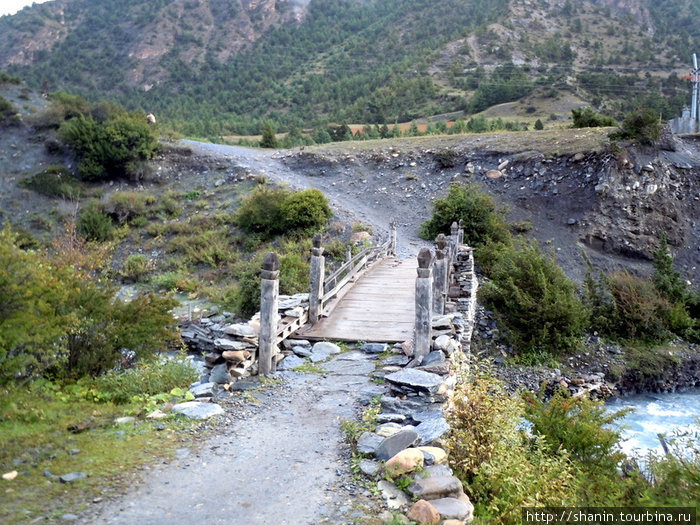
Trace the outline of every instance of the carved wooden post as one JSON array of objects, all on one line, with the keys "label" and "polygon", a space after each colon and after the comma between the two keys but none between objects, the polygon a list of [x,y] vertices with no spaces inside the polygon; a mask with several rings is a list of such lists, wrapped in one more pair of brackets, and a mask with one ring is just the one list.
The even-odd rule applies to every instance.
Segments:
[{"label": "carved wooden post", "polygon": [[397,241],[397,222],[395,218],[392,218],[390,222],[391,238],[390,255],[396,255]]},{"label": "carved wooden post", "polygon": [[450,234],[448,241],[449,246],[448,251],[449,257],[451,261],[455,258],[457,250],[458,233],[459,227],[457,222],[453,221],[451,225],[451,229]]},{"label": "carved wooden post", "polygon": [[431,322],[432,312],[432,282],[431,278],[432,270],[432,252],[427,248],[422,248],[418,255],[418,263],[417,276],[415,290],[415,311],[416,315],[415,328],[415,344],[414,355],[419,364],[423,359],[430,351],[431,345],[432,326]]},{"label": "carved wooden post", "polygon": [[258,359],[259,363],[259,375],[265,375],[275,371],[276,365],[273,359],[275,351],[275,342],[278,325],[278,302],[279,280],[279,259],[276,253],[270,252],[264,258],[261,275],[261,310]]},{"label": "carved wooden post", "polygon": [[352,258],[352,248],[349,244],[346,248],[346,262],[350,262]]},{"label": "carved wooden post", "polygon": [[436,240],[436,257],[433,266],[433,273],[432,277],[433,281],[432,297],[433,313],[442,315],[444,312],[447,289],[448,266],[447,253],[447,240],[444,234],[439,234]]},{"label": "carved wooden post", "polygon": [[458,225],[458,238],[457,243],[458,247],[464,244],[464,221],[460,218]]},{"label": "carved wooden post", "polygon": [[320,316],[321,298],[323,295],[323,283],[325,272],[325,259],[323,256],[323,249],[321,245],[321,238],[320,234],[315,234],[312,241],[313,245],[310,263],[310,284],[309,307],[309,321],[312,325],[319,321]]}]

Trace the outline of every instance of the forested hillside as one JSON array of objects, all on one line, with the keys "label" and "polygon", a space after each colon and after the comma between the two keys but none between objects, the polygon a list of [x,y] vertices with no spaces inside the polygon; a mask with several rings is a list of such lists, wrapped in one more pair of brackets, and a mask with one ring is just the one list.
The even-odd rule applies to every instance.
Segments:
[{"label": "forested hillside", "polygon": [[281,129],[313,126],[327,122],[390,123],[458,111],[471,114],[500,103],[517,100],[532,94],[552,100],[564,93],[574,93],[584,101],[613,115],[636,105],[651,106],[666,117],[674,116],[689,99],[688,81],[677,77],[688,70],[694,43],[700,41],[700,27],[692,22],[700,17],[700,5],[692,0],[561,1],[549,0],[443,0],[435,3],[416,0],[91,0],[55,0],[0,19],[0,68],[26,79],[31,86],[47,91],[68,90],[95,99],[108,96],[130,108],[153,112],[164,122],[190,135],[258,134],[262,120],[271,120]]}]

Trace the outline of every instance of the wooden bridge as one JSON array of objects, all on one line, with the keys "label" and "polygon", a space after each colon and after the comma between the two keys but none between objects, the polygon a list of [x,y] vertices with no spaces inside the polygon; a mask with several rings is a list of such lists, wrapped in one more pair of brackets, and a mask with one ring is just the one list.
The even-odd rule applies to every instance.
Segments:
[{"label": "wooden bridge", "polygon": [[441,234],[437,239],[434,258],[429,248],[423,248],[417,258],[399,260],[395,255],[396,241],[396,226],[393,220],[391,238],[382,245],[365,249],[353,257],[329,276],[325,277],[325,263],[320,235],[314,238],[310,267],[310,282],[309,307],[301,316],[278,319],[277,299],[278,295],[279,261],[275,253],[270,253],[264,260],[262,271],[259,352],[259,374],[267,374],[275,369],[275,356],[281,342],[288,337],[315,340],[333,340],[379,342],[398,342],[413,340],[417,357],[429,352],[431,341],[431,318],[434,313],[443,314],[449,291],[453,264],[463,237],[463,230],[454,222],[449,238]]}]

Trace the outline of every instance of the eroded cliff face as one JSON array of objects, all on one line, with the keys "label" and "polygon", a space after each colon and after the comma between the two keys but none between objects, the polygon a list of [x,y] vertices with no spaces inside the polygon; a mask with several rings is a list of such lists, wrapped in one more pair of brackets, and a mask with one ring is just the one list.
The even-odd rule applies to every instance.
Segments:
[{"label": "eroded cliff face", "polygon": [[653,251],[657,248],[661,234],[665,233],[673,249],[697,252],[698,226],[700,219],[700,172],[698,158],[690,145],[679,141],[674,141],[674,151],[640,147],[625,148],[616,156],[610,156],[595,188],[597,198],[592,209],[586,215],[581,228],[581,239],[592,248],[632,257],[651,258]]}]

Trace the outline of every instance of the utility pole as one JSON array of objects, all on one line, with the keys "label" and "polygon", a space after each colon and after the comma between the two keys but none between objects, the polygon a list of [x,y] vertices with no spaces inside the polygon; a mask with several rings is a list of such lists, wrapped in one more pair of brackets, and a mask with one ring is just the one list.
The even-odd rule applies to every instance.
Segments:
[{"label": "utility pole", "polygon": [[693,57],[693,70],[691,74],[691,80],[693,84],[692,95],[691,118],[695,123],[696,130],[700,129],[700,115],[698,112],[698,99],[700,88],[700,71],[698,68],[698,63],[697,56],[694,52]]}]

